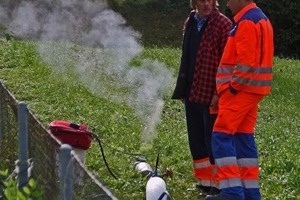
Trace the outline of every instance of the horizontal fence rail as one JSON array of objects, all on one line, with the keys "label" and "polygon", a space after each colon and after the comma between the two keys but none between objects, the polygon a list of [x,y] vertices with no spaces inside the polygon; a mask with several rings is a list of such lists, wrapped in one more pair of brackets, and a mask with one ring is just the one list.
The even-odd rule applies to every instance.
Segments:
[{"label": "horizontal fence rail", "polygon": [[[9,172],[13,172],[16,166],[22,166],[27,168],[25,175],[32,178],[36,181],[38,187],[43,193],[43,199],[48,200],[56,200],[60,199],[67,200],[71,199],[86,200],[118,200],[110,189],[93,175],[84,165],[71,148],[68,150],[64,144],[63,145],[55,138],[26,106],[26,104],[17,101],[10,91],[6,88],[2,81],[0,81],[0,170],[8,169]],[[26,122],[20,122],[20,118],[24,117],[24,109]],[[22,165],[24,158],[28,158],[26,165]],[[20,168],[19,179],[25,169]],[[25,140],[25,144],[20,141],[20,139]],[[23,128],[27,129],[24,135]],[[28,135],[27,139],[22,138]]]}]

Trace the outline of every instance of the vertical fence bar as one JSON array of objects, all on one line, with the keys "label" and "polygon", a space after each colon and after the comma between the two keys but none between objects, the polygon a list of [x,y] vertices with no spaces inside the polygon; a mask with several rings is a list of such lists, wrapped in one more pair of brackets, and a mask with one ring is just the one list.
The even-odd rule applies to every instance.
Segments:
[{"label": "vertical fence bar", "polygon": [[19,159],[17,165],[19,170],[18,181],[18,187],[22,192],[22,188],[28,183],[28,171],[27,173],[28,165],[28,161],[27,163],[28,155],[28,129],[27,112],[28,114],[27,106],[24,102],[20,102],[18,105],[18,116],[19,146]]},{"label": "vertical fence bar", "polygon": [[73,198],[73,164],[71,158],[71,153],[72,149],[70,145],[66,144],[62,144],[60,148],[59,161],[60,182],[61,198],[61,200],[72,200]]}]

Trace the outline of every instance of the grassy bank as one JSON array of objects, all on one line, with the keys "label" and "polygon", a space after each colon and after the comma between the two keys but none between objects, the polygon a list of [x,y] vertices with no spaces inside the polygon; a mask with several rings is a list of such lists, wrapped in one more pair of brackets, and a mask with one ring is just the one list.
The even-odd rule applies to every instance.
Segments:
[{"label": "grassy bank", "polygon": [[[52,121],[56,119],[85,123],[102,138],[108,163],[119,179],[114,180],[107,170],[100,153],[98,145],[94,142],[88,152],[86,166],[110,187],[120,199],[130,199],[139,200],[145,198],[145,188],[146,180],[134,170],[135,157],[124,152],[139,153],[145,155],[149,163],[154,167],[157,154],[160,154],[159,172],[163,172],[167,167],[173,169],[173,177],[166,180],[168,189],[173,198],[178,200],[187,199],[197,199],[197,190],[188,190],[189,188],[194,189],[195,181],[192,174],[192,164],[187,142],[183,105],[179,101],[170,100],[172,89],[165,96],[163,109],[157,129],[157,134],[153,142],[143,145],[141,139],[143,128],[142,121],[136,115],[133,110],[124,103],[118,103],[89,90],[71,70],[63,71],[55,71],[44,63],[35,49],[36,43],[21,41],[13,41],[0,40],[0,77],[19,101],[25,101],[29,107],[46,126]],[[260,104],[259,117],[256,129],[256,138],[260,153],[261,181],[263,199],[300,199],[300,160],[298,156],[300,139],[300,117],[299,113],[300,103],[299,93],[300,77],[300,61],[274,58],[274,80],[272,94],[266,97]],[[145,48],[141,55],[136,58],[135,62],[139,63],[144,58],[154,59],[166,64],[168,68],[173,70],[175,75],[180,61],[180,48]]]}]

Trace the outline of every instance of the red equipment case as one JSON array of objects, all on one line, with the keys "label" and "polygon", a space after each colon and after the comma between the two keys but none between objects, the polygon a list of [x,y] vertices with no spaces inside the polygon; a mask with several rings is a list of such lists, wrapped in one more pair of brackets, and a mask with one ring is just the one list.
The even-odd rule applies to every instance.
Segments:
[{"label": "red equipment case", "polygon": [[78,124],[70,122],[64,121],[56,120],[51,122],[49,126],[50,132],[52,134],[59,139],[62,143],[71,145],[74,148],[82,149],[83,150],[87,150],[90,146],[93,139],[92,134],[88,129],[88,126],[84,124]]}]

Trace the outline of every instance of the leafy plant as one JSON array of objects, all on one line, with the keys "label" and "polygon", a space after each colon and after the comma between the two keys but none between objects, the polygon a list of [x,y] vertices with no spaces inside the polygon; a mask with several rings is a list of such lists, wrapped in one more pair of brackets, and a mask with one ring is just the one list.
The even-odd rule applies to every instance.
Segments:
[{"label": "leafy plant", "polygon": [[276,55],[291,58],[300,58],[300,51],[299,47],[300,37],[297,31],[294,30],[300,30],[300,17],[299,13],[300,5],[299,1],[290,0],[284,1],[277,1],[275,2],[271,0],[256,0],[258,6],[262,8],[266,14],[270,19],[273,25],[274,31],[275,51]]},{"label": "leafy plant", "polygon": [[30,179],[27,186],[24,186],[20,191],[18,188],[17,182],[14,176],[8,174],[8,170],[4,170],[6,171],[0,171],[1,191],[0,195],[0,199],[14,200],[18,199],[19,200],[41,200],[42,198],[42,194],[40,190],[38,190],[36,183],[34,179]]}]

